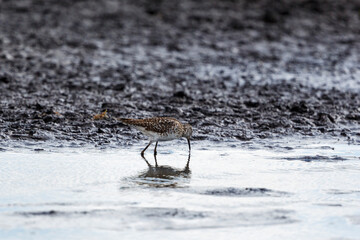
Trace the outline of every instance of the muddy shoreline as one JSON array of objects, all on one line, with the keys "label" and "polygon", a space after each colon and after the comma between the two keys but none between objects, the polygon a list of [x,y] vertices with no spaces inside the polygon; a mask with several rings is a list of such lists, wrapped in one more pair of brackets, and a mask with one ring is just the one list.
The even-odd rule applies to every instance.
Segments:
[{"label": "muddy shoreline", "polygon": [[[360,143],[359,125],[360,121],[360,3],[356,1],[272,1],[268,0],[250,1],[85,1],[6,1],[2,0],[0,11],[0,145],[7,145],[9,141],[28,140],[85,143],[104,145],[114,142],[119,144],[144,138],[142,135],[118,123],[113,117],[128,117],[139,118],[155,116],[171,116],[193,125],[195,130],[194,140],[210,140],[233,139],[244,141],[293,135],[320,136],[326,135],[349,139],[352,143]],[[92,116],[108,110],[109,119],[93,121]]]}]

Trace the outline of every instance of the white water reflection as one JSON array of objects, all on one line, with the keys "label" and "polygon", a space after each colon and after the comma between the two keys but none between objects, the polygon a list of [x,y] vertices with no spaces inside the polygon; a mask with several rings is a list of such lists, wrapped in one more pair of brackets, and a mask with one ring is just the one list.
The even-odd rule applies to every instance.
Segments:
[{"label": "white water reflection", "polygon": [[151,154],[147,155],[145,162],[141,157],[137,148],[102,151],[80,152],[76,153],[58,152],[24,153],[7,151],[0,153],[0,239],[96,239],[143,238],[145,233],[147,240],[171,235],[173,239],[211,239],[215,238],[276,239],[282,237],[290,239],[304,239],[357,238],[360,233],[360,151],[359,146],[325,142],[312,143],[299,141],[284,148],[277,147],[253,150],[243,149],[236,145],[205,142],[195,144],[191,159],[183,149],[175,150],[176,143],[165,145],[164,150],[158,154],[157,163]]}]

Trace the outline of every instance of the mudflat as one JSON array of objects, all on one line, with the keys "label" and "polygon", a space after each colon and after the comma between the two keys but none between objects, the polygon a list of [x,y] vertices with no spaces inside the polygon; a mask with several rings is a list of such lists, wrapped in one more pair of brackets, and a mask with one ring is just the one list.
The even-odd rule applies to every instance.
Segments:
[{"label": "mudflat", "polygon": [[[0,141],[2,146],[10,146],[11,142],[20,140],[70,142],[76,145],[87,143],[98,145],[120,144],[142,138],[140,134],[136,135],[112,117],[141,118],[155,116],[171,116],[190,123],[194,128],[194,140],[220,140],[226,138],[244,141],[297,134],[314,136],[325,135],[347,138],[351,141],[359,143],[360,102],[360,1],[272,1],[268,0],[248,1],[113,1],[109,0],[49,1],[8,1],[2,0],[0,14]],[[93,121],[93,116],[106,110],[109,118]]]}]

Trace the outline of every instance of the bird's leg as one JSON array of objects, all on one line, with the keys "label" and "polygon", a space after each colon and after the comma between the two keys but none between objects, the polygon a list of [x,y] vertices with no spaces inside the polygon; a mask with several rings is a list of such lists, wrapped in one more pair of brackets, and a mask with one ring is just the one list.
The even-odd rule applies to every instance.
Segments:
[{"label": "bird's leg", "polygon": [[191,151],[190,140],[190,139],[187,139],[189,148],[189,155]]},{"label": "bird's leg", "polygon": [[158,155],[157,154],[157,149],[158,141],[156,141],[156,144],[154,150],[154,156]]},{"label": "bird's leg", "polygon": [[188,159],[188,160],[184,170],[185,172],[189,172],[189,167],[191,156],[189,152]]},{"label": "bird's leg", "polygon": [[144,156],[142,156],[143,160],[145,161],[149,168],[151,168],[152,167],[149,162],[148,162]]},{"label": "bird's leg", "polygon": [[144,157],[144,153],[147,149],[152,143],[152,141],[150,141],[148,145],[142,150],[141,155],[143,157]]},{"label": "bird's leg", "polygon": [[155,166],[157,169],[158,165],[156,155],[154,155],[155,162]]},{"label": "bird's leg", "polygon": [[155,167],[158,167],[157,162],[156,155],[154,155],[155,163]]}]

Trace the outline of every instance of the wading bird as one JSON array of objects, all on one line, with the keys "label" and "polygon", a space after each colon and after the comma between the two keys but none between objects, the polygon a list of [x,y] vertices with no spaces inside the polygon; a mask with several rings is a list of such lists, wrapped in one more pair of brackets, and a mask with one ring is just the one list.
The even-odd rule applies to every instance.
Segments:
[{"label": "wading bird", "polygon": [[168,141],[181,138],[186,138],[188,142],[189,150],[189,155],[191,150],[190,142],[190,138],[192,134],[192,128],[190,124],[183,124],[175,118],[167,117],[153,117],[155,118],[138,119],[118,118],[119,121],[140,131],[145,135],[149,137],[150,143],[141,151],[141,156],[143,156],[148,147],[154,142],[156,143],[154,150],[154,155],[157,156],[157,146],[159,141]]}]

